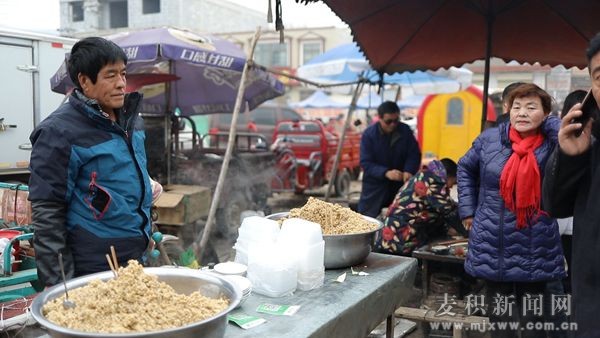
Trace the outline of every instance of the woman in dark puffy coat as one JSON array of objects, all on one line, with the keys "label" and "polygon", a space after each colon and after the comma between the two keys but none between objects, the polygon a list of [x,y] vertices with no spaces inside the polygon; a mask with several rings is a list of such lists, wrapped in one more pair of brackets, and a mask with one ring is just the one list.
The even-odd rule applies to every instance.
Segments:
[{"label": "woman in dark puffy coat", "polygon": [[[475,140],[471,148],[458,163],[459,214],[466,228],[470,230],[468,251],[465,263],[465,271],[475,277],[485,280],[487,290],[484,300],[491,322],[519,322],[523,326],[542,321],[541,312],[542,300],[536,301],[544,291],[546,281],[560,279],[565,275],[563,257],[557,223],[540,208],[542,177],[546,162],[557,144],[557,137],[560,121],[557,117],[548,115],[551,109],[551,98],[544,90],[533,84],[522,84],[511,92],[509,97],[510,121],[502,123],[496,128],[486,130]],[[492,337],[514,337],[517,333],[508,329],[500,331],[497,326],[492,332]],[[545,331],[524,329],[521,337],[545,337]]]}]

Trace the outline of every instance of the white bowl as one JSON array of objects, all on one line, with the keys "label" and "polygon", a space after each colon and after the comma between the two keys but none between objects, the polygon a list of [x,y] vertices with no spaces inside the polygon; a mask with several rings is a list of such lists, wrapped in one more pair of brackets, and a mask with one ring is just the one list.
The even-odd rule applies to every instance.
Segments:
[{"label": "white bowl", "polygon": [[239,287],[243,294],[244,293],[249,292],[252,288],[252,284],[248,278],[242,276],[236,275],[226,275],[228,276],[224,276],[224,277],[235,285]]},{"label": "white bowl", "polygon": [[223,276],[223,278],[231,282],[234,286],[238,288],[242,295],[241,300],[238,306],[237,307],[241,306],[242,303],[250,296],[252,288],[252,284],[250,280],[247,278],[242,276],[236,275],[225,275],[227,276]]}]

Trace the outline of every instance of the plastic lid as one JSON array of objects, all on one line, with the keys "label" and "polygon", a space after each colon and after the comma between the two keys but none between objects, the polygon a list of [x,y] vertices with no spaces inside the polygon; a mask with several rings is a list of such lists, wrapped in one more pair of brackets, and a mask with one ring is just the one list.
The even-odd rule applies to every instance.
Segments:
[{"label": "plastic lid", "polygon": [[214,266],[214,270],[219,273],[225,275],[240,275],[244,274],[247,270],[247,266],[243,264],[234,262],[226,262],[222,263],[219,263]]},{"label": "plastic lid", "polygon": [[321,226],[317,223],[298,218],[292,218],[284,220],[279,236],[279,242],[294,243],[302,245],[311,245],[323,241]]}]

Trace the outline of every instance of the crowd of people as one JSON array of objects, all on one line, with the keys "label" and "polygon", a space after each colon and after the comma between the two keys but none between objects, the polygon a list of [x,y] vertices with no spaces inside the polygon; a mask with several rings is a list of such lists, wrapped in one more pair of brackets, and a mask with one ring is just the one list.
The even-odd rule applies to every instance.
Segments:
[{"label": "crowd of people", "polygon": [[[468,236],[468,249],[464,266],[466,273],[484,282],[487,313],[492,323],[517,322],[523,325],[518,328],[492,331],[492,337],[565,337],[569,334],[576,337],[600,337],[600,330],[594,318],[599,306],[595,303],[600,297],[600,260],[592,251],[600,239],[600,229],[596,225],[600,210],[597,205],[600,177],[596,172],[600,156],[600,148],[596,140],[600,135],[597,115],[600,104],[600,34],[591,40],[587,52],[588,65],[591,79],[591,99],[597,103],[583,109],[586,91],[576,90],[566,97],[560,117],[551,113],[553,98],[536,84],[519,82],[507,86],[502,95],[503,113],[495,124],[482,132],[457,164],[447,158],[419,167],[421,154],[407,126],[397,120],[398,110],[394,102],[384,102],[378,109],[378,120],[364,132],[361,147],[361,162],[364,172],[359,212],[373,217],[378,216],[384,221],[384,227],[376,243],[376,250],[385,253],[410,256],[414,250],[453,233]],[[527,311],[532,295],[544,295],[544,317],[534,311]],[[513,299],[514,311],[494,311],[490,300]],[[525,324],[549,322],[557,323],[556,332],[546,332],[538,326]],[[565,297],[568,310],[558,313],[554,300]],[[453,201],[448,192],[454,181],[458,183],[458,202]],[[564,327],[559,324],[568,319],[577,326]]]},{"label": "crowd of people", "polygon": [[[600,128],[594,122],[600,100],[600,38],[599,34],[590,43],[587,56],[592,86],[592,99],[597,103],[592,112],[581,110],[586,91],[575,91],[567,97],[560,117],[550,114],[553,97],[533,83],[516,83],[506,87],[502,97],[504,114],[494,126],[483,131],[457,163],[450,159],[434,160],[421,167],[421,152],[410,128],[399,120],[400,110],[395,102],[384,102],[378,108],[378,119],[362,133],[360,159],[363,175],[358,211],[363,214],[384,219],[384,227],[376,243],[376,251],[405,256],[438,238],[454,234],[468,237],[468,247],[464,267],[467,274],[485,281],[487,299],[514,297],[516,309],[525,309],[528,295],[543,294],[553,297],[572,291],[571,321],[577,324],[576,337],[600,337],[595,317],[600,297],[600,258],[592,253],[600,238],[598,196],[600,176],[596,171],[600,160]],[[102,38],[85,38],[74,45],[68,63],[69,75],[76,87],[69,100],[35,129],[31,136],[32,143],[30,192],[35,232],[34,243],[40,279],[46,286],[61,282],[57,259],[59,252],[64,258],[67,278],[109,269],[104,256],[110,245],[116,246],[120,265],[131,259],[142,260],[149,244],[151,222],[152,182],[147,171],[143,129],[138,114],[140,94],[124,94],[127,57],[119,46]],[[488,310],[491,322],[542,322],[543,318],[527,311],[499,312]],[[533,329],[520,331],[521,337],[546,337],[544,330]],[[508,329],[491,332],[493,337],[514,337],[517,333]],[[450,190],[457,183],[458,202],[451,197]],[[252,121],[249,130],[257,127]]]}]

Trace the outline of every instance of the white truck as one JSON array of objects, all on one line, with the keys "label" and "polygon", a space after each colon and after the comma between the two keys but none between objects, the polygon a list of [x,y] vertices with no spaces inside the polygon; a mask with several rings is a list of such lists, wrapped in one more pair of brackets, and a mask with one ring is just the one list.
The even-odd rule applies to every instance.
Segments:
[{"label": "white truck", "polygon": [[50,79],[58,69],[73,45],[77,40],[68,38],[5,28],[0,28],[0,102],[0,182],[15,181],[27,182],[30,153],[31,146],[29,140],[29,136],[35,126],[59,106],[64,99],[64,95],[52,92],[50,88]]}]

